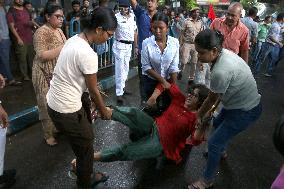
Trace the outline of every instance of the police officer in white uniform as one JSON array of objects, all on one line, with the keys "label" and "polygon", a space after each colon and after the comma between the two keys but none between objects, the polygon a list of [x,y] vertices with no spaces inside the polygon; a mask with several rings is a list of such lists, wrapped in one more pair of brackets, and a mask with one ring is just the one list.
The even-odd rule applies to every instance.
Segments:
[{"label": "police officer in white uniform", "polygon": [[119,12],[115,15],[117,19],[118,25],[114,35],[115,39],[114,43],[112,48],[115,62],[115,71],[116,89],[117,103],[122,106],[123,100],[122,96],[125,94],[131,94],[125,90],[125,83],[127,79],[129,68],[129,62],[131,57],[132,49],[134,42],[137,47],[137,31],[136,33],[137,28],[134,14],[130,12],[130,5],[129,0],[119,0]]}]

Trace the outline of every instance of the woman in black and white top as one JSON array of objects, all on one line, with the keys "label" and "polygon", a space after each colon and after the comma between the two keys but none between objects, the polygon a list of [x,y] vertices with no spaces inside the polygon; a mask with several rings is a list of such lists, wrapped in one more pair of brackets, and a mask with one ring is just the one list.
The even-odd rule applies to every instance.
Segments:
[{"label": "woman in black and white top", "polygon": [[[93,146],[94,134],[90,123],[87,118],[87,113],[83,110],[81,98],[83,93],[88,89],[92,100],[100,112],[102,119],[110,119],[111,116],[105,105],[97,87],[98,56],[97,55],[90,46],[92,43],[99,44],[106,42],[113,34],[117,26],[117,22],[114,13],[110,10],[106,8],[97,8],[91,16],[84,21],[84,28],[83,32],[70,38],[65,44],[59,56],[53,75],[47,95],[48,112],[57,129],[67,136],[77,160],[77,184],[79,188],[90,188],[92,184],[91,177],[93,170]],[[95,182],[105,177],[101,174],[94,174]]]}]

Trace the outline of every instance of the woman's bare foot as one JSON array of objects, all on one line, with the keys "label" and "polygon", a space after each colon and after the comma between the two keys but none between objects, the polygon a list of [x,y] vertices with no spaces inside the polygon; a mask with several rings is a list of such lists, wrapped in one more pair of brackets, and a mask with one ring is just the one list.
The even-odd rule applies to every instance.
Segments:
[{"label": "woman's bare foot", "polygon": [[51,137],[45,140],[47,145],[52,146],[54,146],[58,144],[58,143],[54,137]]},{"label": "woman's bare foot", "polygon": [[[95,152],[94,155],[94,161],[100,161],[101,157],[101,152]],[[71,162],[71,168],[74,172],[76,169],[76,159],[73,159]]]},{"label": "woman's bare foot", "polygon": [[101,152],[95,152],[94,155],[94,161],[100,161],[101,159]]}]

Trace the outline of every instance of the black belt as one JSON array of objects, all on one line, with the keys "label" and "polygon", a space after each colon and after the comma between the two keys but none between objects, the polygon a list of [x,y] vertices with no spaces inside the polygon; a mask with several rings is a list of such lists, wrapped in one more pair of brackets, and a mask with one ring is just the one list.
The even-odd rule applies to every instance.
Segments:
[{"label": "black belt", "polygon": [[133,44],[133,41],[119,40],[116,41],[126,44]]}]

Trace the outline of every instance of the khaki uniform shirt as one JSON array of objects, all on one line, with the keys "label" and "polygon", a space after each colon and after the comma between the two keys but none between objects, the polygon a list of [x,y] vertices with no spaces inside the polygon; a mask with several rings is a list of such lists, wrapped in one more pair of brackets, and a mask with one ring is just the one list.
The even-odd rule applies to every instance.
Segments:
[{"label": "khaki uniform shirt", "polygon": [[195,38],[198,33],[203,30],[204,30],[204,26],[202,21],[201,20],[197,20],[195,23],[192,18],[187,18],[184,22],[183,24],[182,31],[181,39],[181,43],[194,43]]}]

